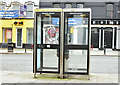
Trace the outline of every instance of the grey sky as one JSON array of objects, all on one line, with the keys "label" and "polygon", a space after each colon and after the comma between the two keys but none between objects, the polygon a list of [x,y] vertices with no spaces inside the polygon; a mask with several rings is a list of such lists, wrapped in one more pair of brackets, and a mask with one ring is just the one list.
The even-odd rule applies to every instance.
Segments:
[{"label": "grey sky", "polygon": [[11,3],[9,2],[17,1],[21,3],[22,4],[23,4],[28,1],[36,2],[34,3],[37,5],[39,5],[39,0],[0,0],[1,1],[3,1],[7,3],[7,5]]}]

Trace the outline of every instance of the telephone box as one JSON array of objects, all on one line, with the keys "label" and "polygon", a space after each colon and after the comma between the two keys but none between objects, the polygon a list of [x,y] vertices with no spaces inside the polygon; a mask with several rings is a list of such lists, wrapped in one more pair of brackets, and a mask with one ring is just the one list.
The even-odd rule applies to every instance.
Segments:
[{"label": "telephone box", "polygon": [[36,75],[36,73],[55,73],[60,74],[60,78],[64,78],[64,74],[80,74],[89,75],[90,63],[90,48],[91,30],[90,26],[91,18],[91,9],[87,8],[76,8],[66,9],[54,8],[50,8],[48,9],[36,9],[35,12],[34,32],[34,54],[33,58],[34,62],[33,68],[34,67],[33,71],[34,73],[34,78]]}]

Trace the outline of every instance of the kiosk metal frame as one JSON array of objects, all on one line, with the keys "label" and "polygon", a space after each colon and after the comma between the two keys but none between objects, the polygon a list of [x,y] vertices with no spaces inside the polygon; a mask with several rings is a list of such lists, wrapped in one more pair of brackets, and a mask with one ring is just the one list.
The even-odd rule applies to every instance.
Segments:
[{"label": "kiosk metal frame", "polygon": [[[59,9],[36,9],[35,16],[35,21],[33,22],[35,22],[34,26],[35,24],[34,28],[35,26],[34,34],[34,38],[35,36],[34,41],[34,66],[33,64],[34,68],[34,75],[36,75],[36,73],[60,73],[60,68],[59,70],[60,66],[60,58],[59,60],[60,56],[60,51],[59,53],[60,49],[59,46],[60,48],[60,43],[58,44],[54,44],[48,43],[46,44],[43,38],[44,37],[45,37],[43,33],[43,27],[44,26],[40,27],[41,35],[40,33],[41,38],[40,36],[40,42],[42,42],[38,44],[37,42],[38,40],[37,41],[38,37],[37,35],[38,31],[38,22],[36,21],[38,21],[37,17],[38,15],[42,15],[43,12],[43,15],[52,14],[52,13],[56,13],[60,14],[59,19],[61,22],[61,11],[63,10]],[[57,49],[58,51],[58,71],[44,71],[42,70],[43,68],[43,49]],[[39,70],[37,68],[37,55],[38,57],[37,52],[38,54],[37,49],[38,49],[42,50],[40,52],[40,66],[41,70]],[[60,40],[60,29],[59,31],[59,42]],[[61,27],[59,23],[59,25],[59,30]],[[42,22],[43,25],[43,20],[39,21]],[[53,68],[52,68],[50,69],[55,69]]]},{"label": "kiosk metal frame", "polygon": [[[87,8],[89,9],[85,8],[87,9],[63,9],[64,17],[64,37],[65,35],[65,28],[66,30],[65,24],[66,20],[65,22],[65,16],[66,18],[65,14],[68,13],[75,14],[84,13],[88,14],[88,25],[87,23],[88,27],[88,36],[87,34],[88,39],[86,39],[88,43],[89,44],[85,45],[80,44],[82,45],[77,45],[76,43],[74,44],[70,44],[66,45],[65,42],[66,38],[65,40],[66,36],[64,39],[64,47],[63,45],[64,49],[64,61],[63,59],[64,68],[63,66],[64,74],[76,74],[89,75],[90,71],[90,55],[91,41],[91,26],[90,28],[91,24],[91,9]],[[66,48],[68,50],[86,50],[87,52],[87,69],[79,69],[82,70],[87,70],[87,72],[86,73],[82,72],[65,72],[65,52]],[[71,15],[70,16],[71,18]]]}]

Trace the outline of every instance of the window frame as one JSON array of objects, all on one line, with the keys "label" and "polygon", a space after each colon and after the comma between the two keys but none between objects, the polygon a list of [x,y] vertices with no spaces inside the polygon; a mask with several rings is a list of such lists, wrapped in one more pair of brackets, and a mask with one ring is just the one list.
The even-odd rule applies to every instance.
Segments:
[{"label": "window frame", "polygon": [[71,4],[71,8],[73,8],[72,4],[74,3],[67,2],[65,3],[64,4],[64,8],[66,8],[66,4]]},{"label": "window frame", "polygon": [[[6,30],[11,30],[11,43],[12,43],[12,28],[6,28],[6,27],[4,27],[2,28],[2,43],[8,43],[8,39],[7,42],[5,42],[5,37],[7,36],[5,34],[6,31],[5,31],[5,28]],[[3,30],[4,30],[4,34],[3,34]],[[3,39],[4,38],[4,39]],[[3,41],[4,40],[4,41]]]},{"label": "window frame", "polygon": [[16,10],[17,10],[17,9],[13,9],[14,7],[14,5],[18,5],[19,8],[18,9],[20,11],[20,5],[18,4],[13,4],[13,8],[11,9]]},{"label": "window frame", "polygon": [[57,2],[58,3],[53,3],[53,8],[56,8],[54,6],[55,4],[59,4],[60,5],[59,9],[60,7],[61,9],[61,3]]},{"label": "window frame", "polygon": [[[33,6],[33,10],[31,11],[26,10],[26,18],[34,18],[34,4],[32,3],[27,3],[26,6],[31,5]],[[28,17],[27,14],[27,13],[31,12],[32,12],[32,16]]]},{"label": "window frame", "polygon": [[76,3],[76,8],[79,8],[77,6],[78,4],[82,4],[84,9],[85,3]]},{"label": "window frame", "polygon": [[32,30],[32,35],[33,33],[33,29],[35,28],[27,27],[26,36],[27,34],[26,39],[26,44],[33,44],[33,36],[32,39],[32,43],[28,43],[28,30]]},{"label": "window frame", "polygon": [[[110,2],[107,2],[106,5],[106,11],[105,9],[106,14],[106,18],[114,18],[114,3]],[[112,9],[110,10],[107,9],[107,5],[108,5],[111,4],[113,5],[113,11]],[[112,16],[108,16],[108,12],[111,12],[112,14]]]},{"label": "window frame", "polygon": [[2,9],[0,9],[1,10],[5,10],[6,4],[0,4],[0,5]]}]

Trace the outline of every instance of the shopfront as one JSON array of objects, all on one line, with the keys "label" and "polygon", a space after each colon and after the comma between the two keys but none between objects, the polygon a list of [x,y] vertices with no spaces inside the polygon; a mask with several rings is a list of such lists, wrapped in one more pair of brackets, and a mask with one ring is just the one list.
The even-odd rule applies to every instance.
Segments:
[{"label": "shopfront", "polygon": [[2,48],[6,48],[8,47],[8,43],[12,43],[14,48],[23,48],[27,47],[25,48],[30,48],[31,46],[32,43],[33,45],[33,36],[32,38],[33,34],[33,30],[34,26],[33,28],[34,24],[33,21],[35,20],[31,19],[7,19],[3,18],[5,19],[0,19],[1,24],[0,27],[0,44]]},{"label": "shopfront", "polygon": [[101,50],[107,49],[118,50],[119,50],[119,44],[118,46],[119,40],[118,42],[119,38],[118,39],[119,31],[119,26],[120,22],[119,19],[108,19],[110,20],[103,19],[99,20],[95,19],[92,20],[91,31],[91,37],[92,35],[91,40],[91,46],[92,44],[93,48],[97,48]]}]

